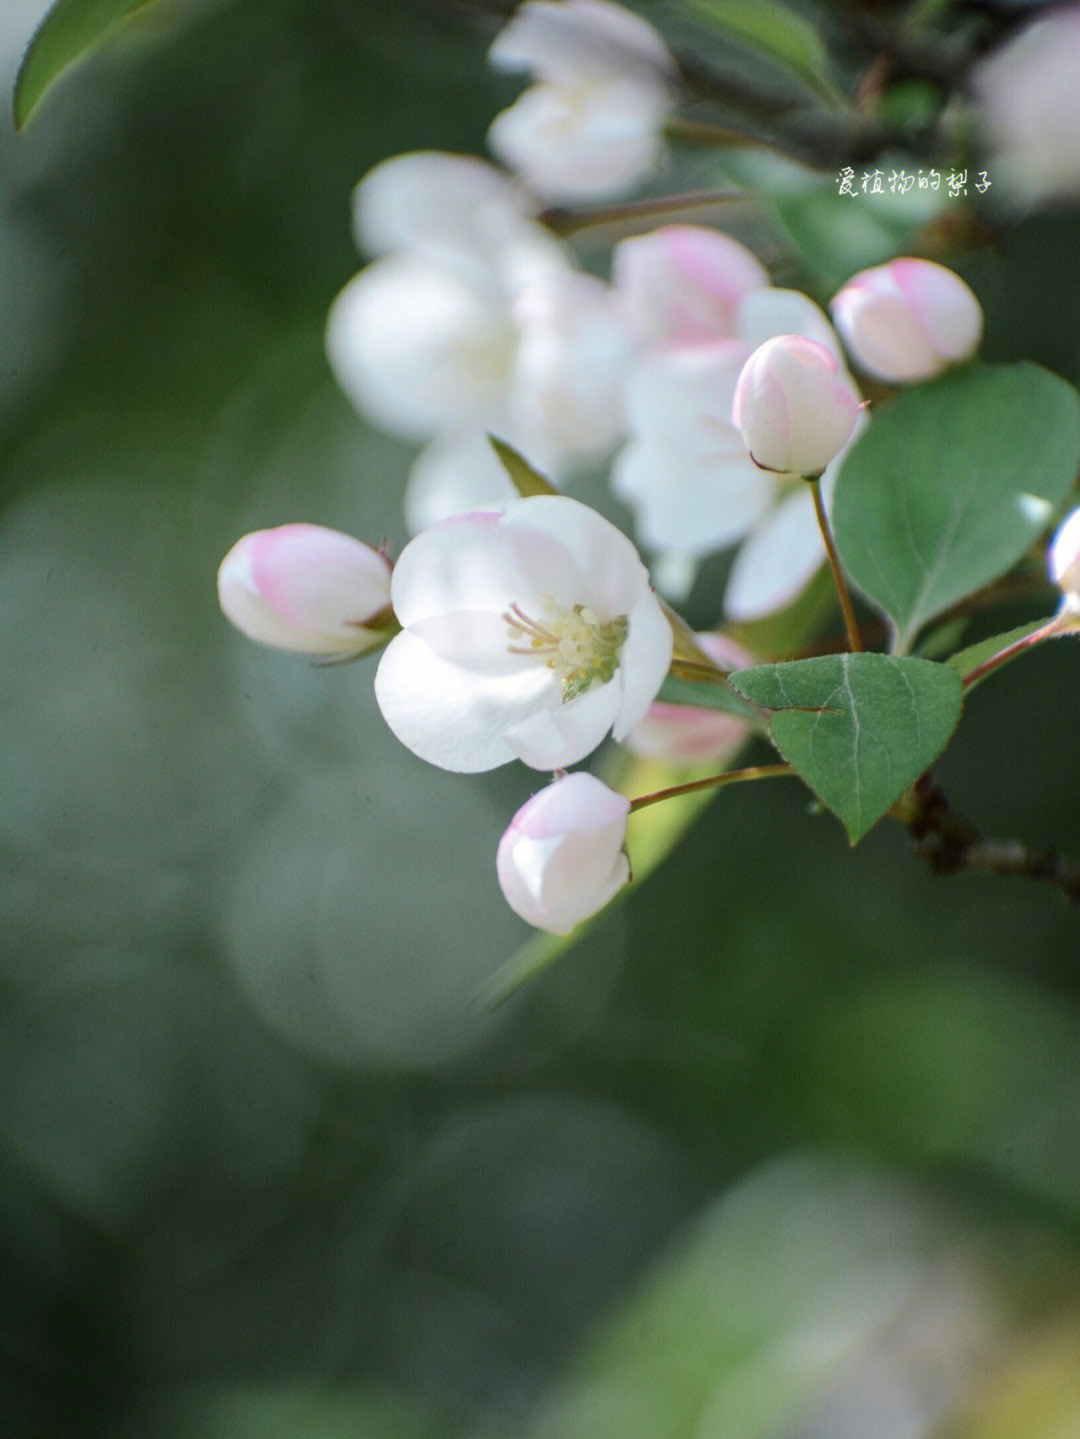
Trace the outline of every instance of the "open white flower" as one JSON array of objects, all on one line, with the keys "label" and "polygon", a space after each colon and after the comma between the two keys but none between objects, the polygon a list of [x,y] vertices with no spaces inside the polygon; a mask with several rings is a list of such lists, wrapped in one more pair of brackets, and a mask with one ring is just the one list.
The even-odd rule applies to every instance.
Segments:
[{"label": "open white flower", "polygon": [[641,17],[607,0],[526,0],[499,34],[489,53],[492,64],[501,69],[529,72],[537,82],[526,89],[513,106],[497,115],[487,135],[493,152],[520,175],[533,191],[551,201],[609,197],[629,189],[655,165],[663,124],[673,108],[676,66],[659,34]]},{"label": "open white flower", "polygon": [[405,745],[430,763],[457,772],[484,771],[518,758],[536,769],[555,769],[575,763],[593,750],[610,730],[621,740],[644,715],[668,671],[672,649],[671,629],[649,584],[648,574],[631,542],[599,514],[562,496],[517,500],[500,513],[475,513],[451,518],[422,533],[406,547],[393,569],[392,606],[403,628],[384,652],[375,681],[376,698],[388,725]]},{"label": "open white flower", "polygon": [[531,925],[555,934],[567,934],[581,921],[605,906],[631,878],[630,864],[624,848],[630,801],[587,772],[580,771],[557,778],[534,796],[518,811],[497,847],[496,866],[500,885],[511,908]]},{"label": "open white flower", "polygon": [[[743,366],[758,346],[779,334],[801,335],[825,347],[837,362],[839,376],[857,393],[847,373],[839,342],[823,312],[801,292],[760,287],[746,291],[735,305],[731,334],[686,343],[670,342],[647,347],[632,372],[626,397],[631,440],[614,459],[612,488],[633,507],[639,535],[650,548],[697,557],[739,543],[724,595],[725,612],[733,619],[753,619],[784,607],[798,596],[827,557],[808,487],[801,481],[756,468],[731,417],[735,390]],[[824,470],[821,495],[828,506],[842,454]]]}]

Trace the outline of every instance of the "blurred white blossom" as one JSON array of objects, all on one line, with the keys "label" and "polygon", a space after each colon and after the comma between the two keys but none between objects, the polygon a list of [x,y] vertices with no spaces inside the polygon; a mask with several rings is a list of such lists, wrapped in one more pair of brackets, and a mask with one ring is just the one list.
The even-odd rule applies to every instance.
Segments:
[{"label": "blurred white blossom", "polygon": [[357,188],[355,226],[359,242],[380,255],[348,284],[331,307],[327,333],[328,357],[339,383],[359,410],[373,422],[410,439],[434,442],[434,452],[420,455],[405,502],[408,514],[423,524],[434,514],[458,513],[478,503],[499,505],[508,497],[505,479],[488,463],[478,473],[474,460],[486,432],[503,438],[551,475],[609,452],[623,433],[622,382],[630,347],[610,286],[573,268],[567,250],[531,216],[522,194],[506,175],[480,160],[426,153],[397,157],[378,166]]},{"label": "blurred white blossom", "polygon": [[560,495],[514,501],[501,513],[474,513],[447,520],[422,533],[405,548],[394,569],[391,600],[403,629],[384,652],[375,681],[375,697],[390,728],[407,747],[432,764],[457,772],[483,771],[518,758],[537,769],[554,769],[575,763],[593,750],[611,729],[619,740],[641,719],[666,675],[672,651],[672,633],[633,544],[596,512]]},{"label": "blurred white blossom", "polygon": [[585,771],[561,776],[531,798],[518,810],[499,843],[496,859],[497,874],[505,898],[515,912],[533,926],[557,934],[568,934],[579,922],[601,910],[630,879],[630,864],[625,849],[626,828],[631,802]]},{"label": "blurred white blossom", "polygon": [[626,191],[644,177],[656,164],[663,125],[674,105],[676,66],[659,34],[640,16],[607,0],[525,0],[490,48],[491,63],[499,69],[528,72],[535,80],[510,108],[498,114],[487,135],[493,153],[520,175],[530,189],[548,201],[610,197]]},{"label": "blurred white blossom", "polygon": [[992,176],[1018,198],[1031,204],[1057,197],[1080,198],[1080,4],[1046,10],[975,68],[972,81],[982,131],[991,151]]},{"label": "blurred white blossom", "polygon": [[1070,513],[1056,531],[1049,547],[1047,557],[1048,571],[1051,579],[1063,592],[1062,608],[1067,613],[1080,615],[1080,507]]}]

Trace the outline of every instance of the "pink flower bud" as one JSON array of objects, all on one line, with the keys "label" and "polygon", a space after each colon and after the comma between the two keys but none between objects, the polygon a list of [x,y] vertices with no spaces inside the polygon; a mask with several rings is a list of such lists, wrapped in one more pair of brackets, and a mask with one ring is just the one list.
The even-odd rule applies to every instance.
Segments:
[{"label": "pink flower bud", "polygon": [[964,280],[945,267],[922,259],[904,258],[854,275],[830,302],[833,319],[853,360],[862,370],[892,385],[922,381],[972,357],[982,338],[983,318],[980,304]]},{"label": "pink flower bud", "polygon": [[817,477],[841,450],[851,436],[860,408],[860,401],[840,374],[836,359],[824,346],[798,335],[782,335],[766,341],[753,352],[741,371],[735,392],[731,416],[753,461],[762,469],[784,475]]},{"label": "pink flower bud", "polygon": [[[709,762],[719,765],[750,738],[750,725],[734,715],[688,705],[654,701],[643,719],[627,737],[625,743],[631,752],[640,756],[661,759],[672,765],[691,765]],[[748,668],[755,663],[754,657],[723,633],[706,633],[696,634],[697,644],[722,668],[729,671]]]},{"label": "pink flower bud", "polygon": [[379,646],[387,634],[367,627],[390,603],[390,563],[381,552],[350,536],[316,525],[296,524],[247,534],[236,543],[223,560],[218,573],[219,602],[225,615],[246,637],[266,646],[302,653],[340,657],[358,655]]},{"label": "pink flower bud", "polygon": [[1071,613],[1080,613],[1080,507],[1070,513],[1055,533],[1048,550],[1047,559],[1048,571],[1051,579],[1064,593],[1063,609]]},{"label": "pink flower bud", "polygon": [[630,880],[630,865],[624,847],[630,802],[587,772],[579,771],[558,778],[526,802],[514,817],[498,846],[496,865],[500,885],[511,908],[533,926],[557,934],[567,934],[580,922],[600,910]]}]

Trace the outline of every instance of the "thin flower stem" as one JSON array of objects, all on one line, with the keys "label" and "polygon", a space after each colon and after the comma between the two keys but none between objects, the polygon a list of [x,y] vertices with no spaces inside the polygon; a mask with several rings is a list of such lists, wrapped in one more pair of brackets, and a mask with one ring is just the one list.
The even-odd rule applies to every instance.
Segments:
[{"label": "thin flower stem", "polygon": [[557,234],[568,235],[597,226],[617,224],[635,224],[671,218],[683,212],[732,205],[749,206],[745,192],[733,189],[692,191],[619,203],[572,212],[558,207],[553,207],[540,213],[539,219]]},{"label": "thin flower stem", "polygon": [[631,801],[631,812],[635,812],[652,804],[711,787],[721,787],[733,783],[794,774],[792,767],[784,763],[749,767],[705,777],[639,797]]},{"label": "thin flower stem", "polygon": [[846,583],[842,571],[821,496],[819,478],[809,479],[812,492],[816,517],[827,551],[846,627],[850,649],[854,652],[862,651],[863,645]]},{"label": "thin flower stem", "polygon": [[1048,639],[1062,635],[1076,628],[1071,616],[1060,613],[1052,618],[1047,624],[1006,646],[996,654],[990,657],[963,677],[963,686],[967,688],[975,684],[987,674],[1009,662],[1028,649]]}]

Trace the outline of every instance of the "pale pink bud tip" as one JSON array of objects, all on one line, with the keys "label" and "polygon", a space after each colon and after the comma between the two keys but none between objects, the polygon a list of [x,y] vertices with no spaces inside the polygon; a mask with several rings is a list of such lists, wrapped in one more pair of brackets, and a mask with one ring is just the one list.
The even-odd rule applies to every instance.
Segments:
[{"label": "pale pink bud tip", "polygon": [[247,534],[236,543],[223,560],[218,573],[219,602],[225,615],[244,635],[260,644],[295,652],[342,657],[359,654],[378,646],[386,637],[367,626],[389,606],[391,565],[383,553],[354,538],[316,525],[296,524]]},{"label": "pale pink bud tip", "polygon": [[499,843],[496,860],[499,882],[508,903],[529,924],[552,933],[565,934],[606,905],[630,879],[630,866],[624,847],[630,802],[587,772],[579,771],[559,778],[531,798],[517,813]]},{"label": "pale pink bud tip", "polygon": [[1056,532],[1049,546],[1047,557],[1048,572],[1053,582],[1062,590],[1064,597],[1064,607],[1067,611],[1080,613],[1080,507],[1070,513]]},{"label": "pale pink bud tip", "polygon": [[781,335],[767,341],[755,350],[742,369],[736,387],[731,416],[754,463],[767,471],[810,478],[818,476],[850,439],[861,406],[858,398],[840,374],[834,356],[822,345],[798,335]]},{"label": "pale pink bud tip", "polygon": [[837,294],[829,307],[848,352],[860,369],[892,385],[925,380],[974,356],[983,335],[983,314],[978,300],[962,278],[936,262],[904,257],[855,275]]}]

